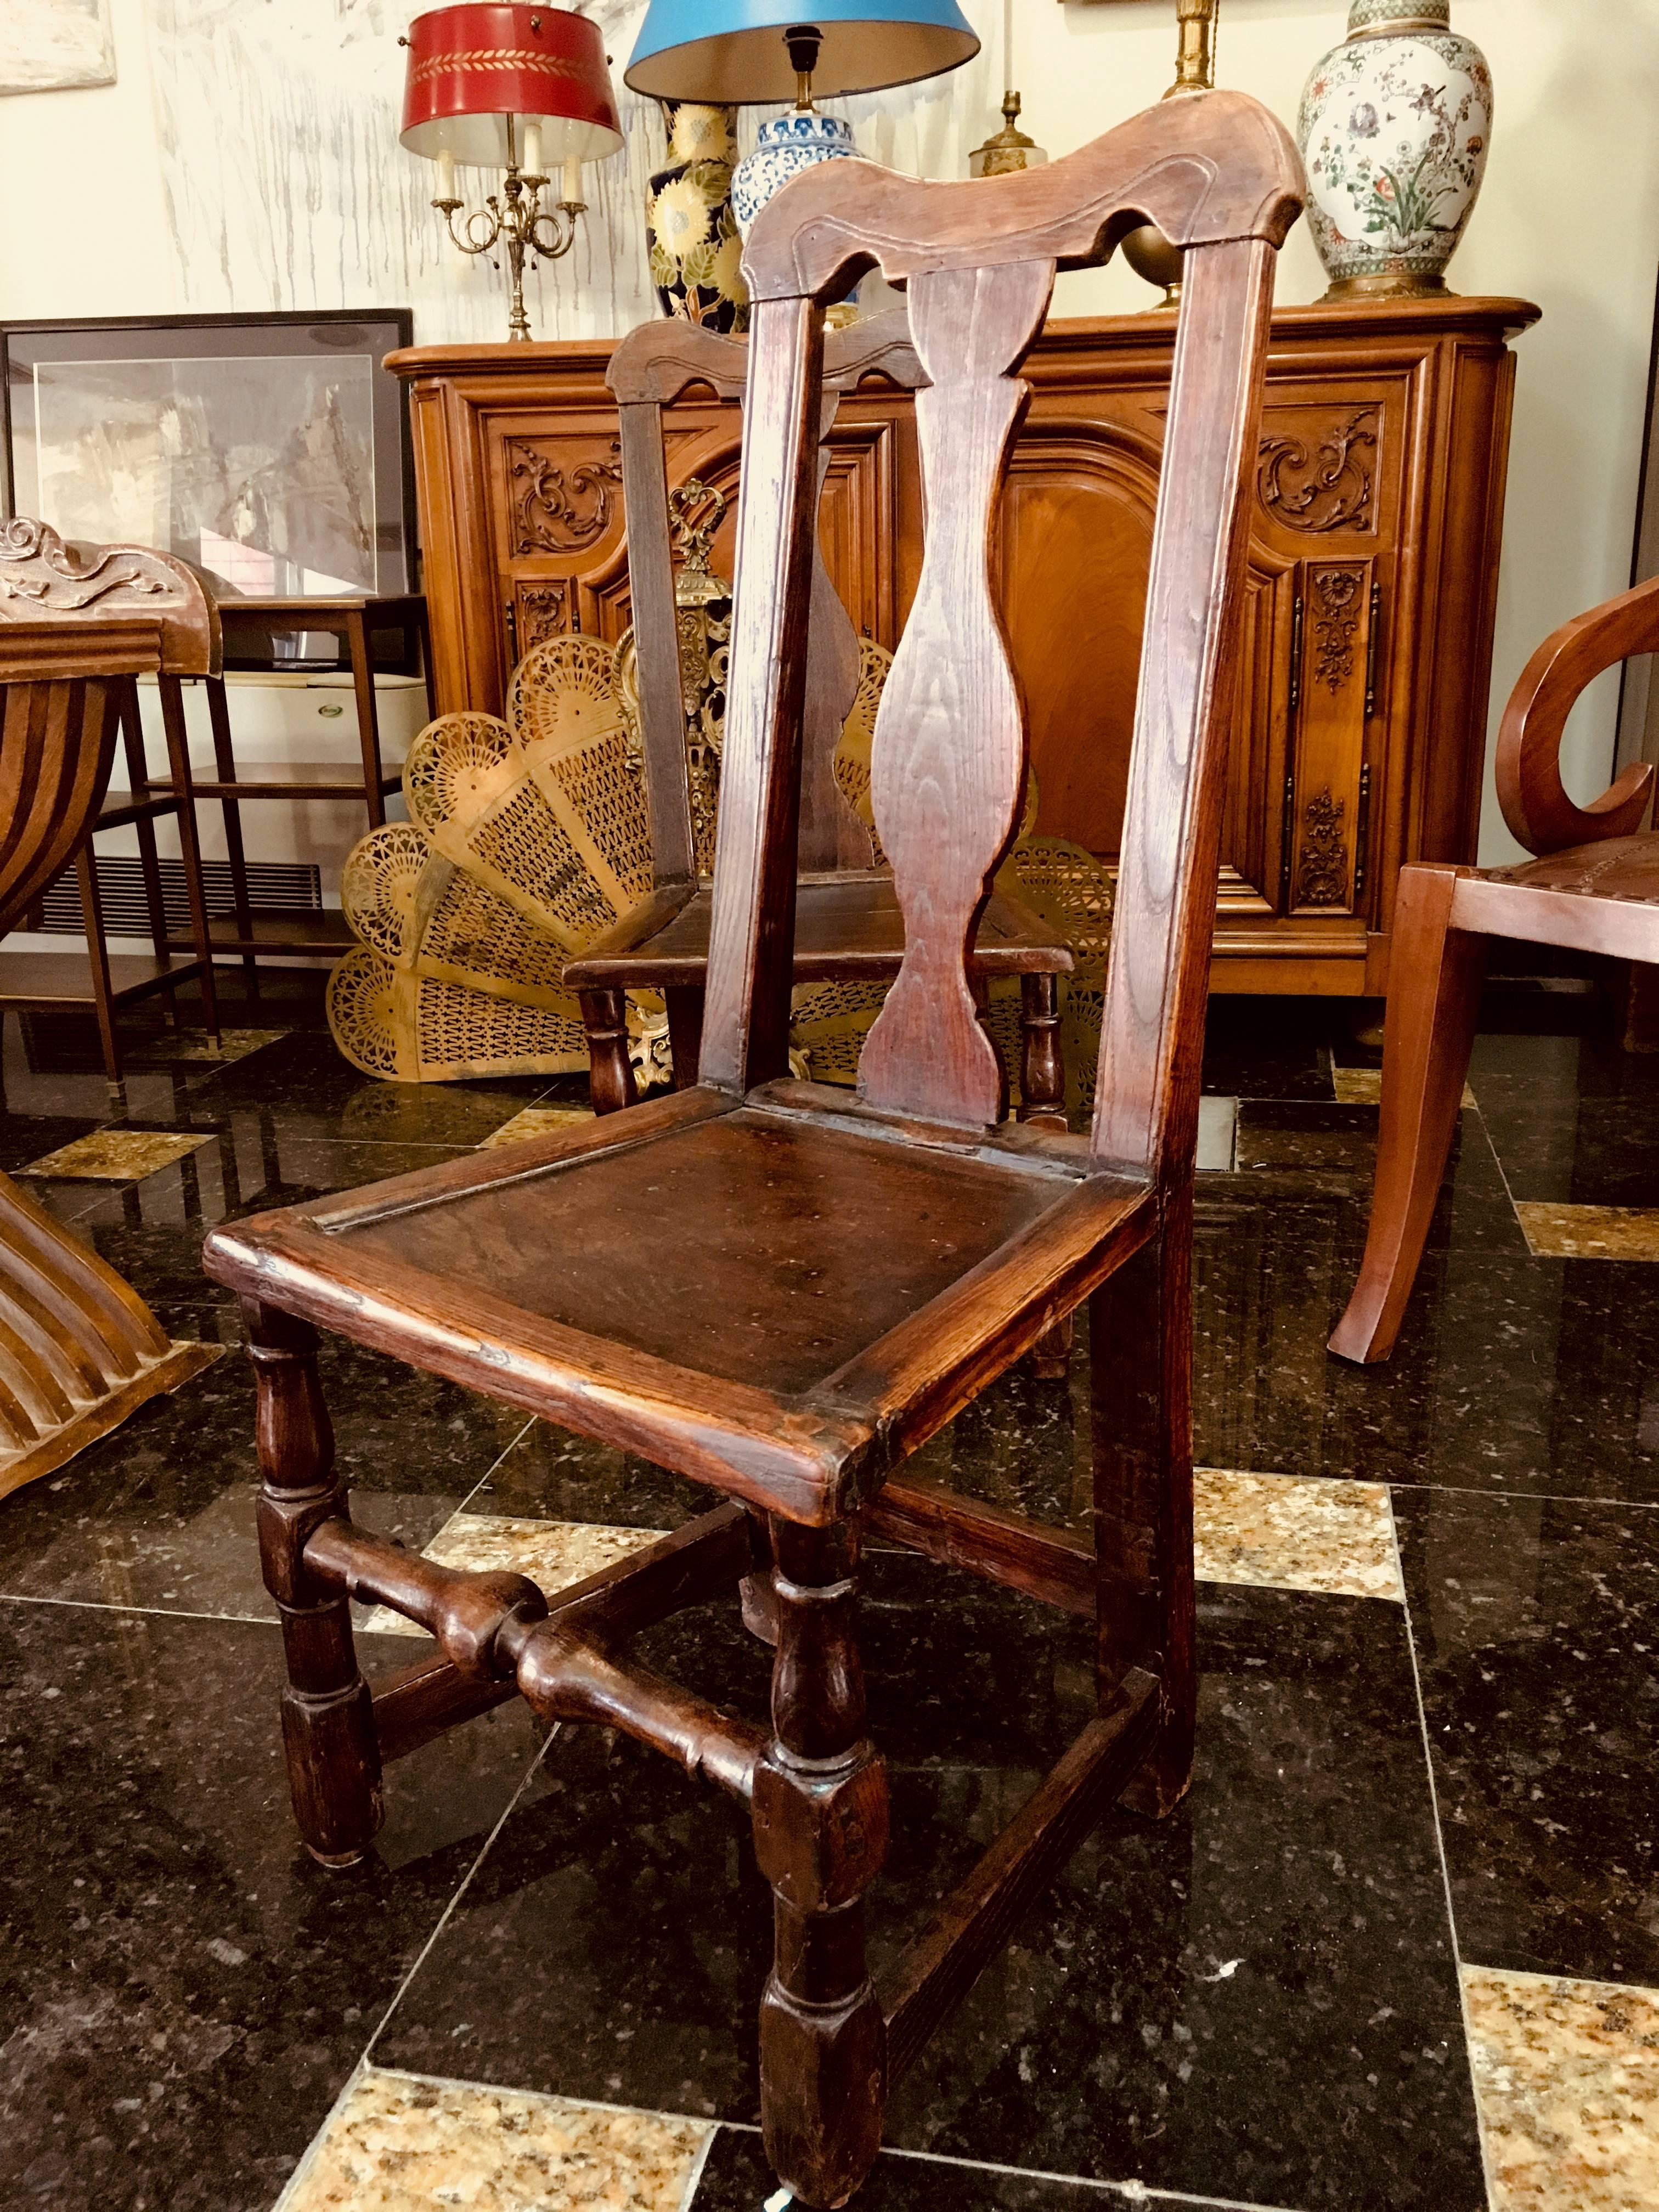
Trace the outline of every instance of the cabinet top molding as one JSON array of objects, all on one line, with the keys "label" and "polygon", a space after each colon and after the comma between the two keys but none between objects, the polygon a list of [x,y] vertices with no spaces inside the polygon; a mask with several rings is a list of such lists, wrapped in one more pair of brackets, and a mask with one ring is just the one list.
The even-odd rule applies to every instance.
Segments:
[{"label": "cabinet top molding", "polygon": [[[1472,329],[1504,340],[1522,333],[1541,318],[1541,308],[1517,296],[1468,297],[1449,295],[1361,304],[1342,302],[1275,308],[1271,320],[1273,342],[1318,339],[1362,330],[1379,340]],[[608,362],[618,338],[593,338],[552,342],[452,343],[399,349],[385,357],[384,367],[404,378],[513,368],[518,374],[574,373]],[[1152,350],[1173,344],[1176,318],[1153,311],[1115,317],[1049,317],[1034,343],[1032,356],[1099,347]]]}]

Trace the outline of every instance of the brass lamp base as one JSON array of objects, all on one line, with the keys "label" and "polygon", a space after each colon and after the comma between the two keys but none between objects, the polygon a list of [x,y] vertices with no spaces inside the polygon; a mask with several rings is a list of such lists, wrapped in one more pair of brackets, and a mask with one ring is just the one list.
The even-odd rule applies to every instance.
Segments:
[{"label": "brass lamp base", "polygon": [[1127,234],[1121,247],[1127,264],[1148,283],[1162,289],[1163,296],[1142,312],[1153,313],[1178,307],[1184,270],[1184,257],[1180,249],[1173,246],[1156,225],[1148,223]]}]

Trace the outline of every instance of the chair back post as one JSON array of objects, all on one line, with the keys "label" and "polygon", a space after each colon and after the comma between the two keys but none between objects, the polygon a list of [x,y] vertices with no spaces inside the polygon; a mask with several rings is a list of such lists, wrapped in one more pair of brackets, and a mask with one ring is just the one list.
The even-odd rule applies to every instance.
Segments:
[{"label": "chair back post", "polygon": [[1249,238],[1187,249],[1153,544],[1101,1041],[1091,1152],[1099,1166],[1164,1178],[1182,1163],[1189,1175],[1195,1150],[1232,671],[1243,611],[1250,479],[1257,448],[1273,273],[1272,244]]},{"label": "chair back post", "polygon": [[964,1125],[996,1120],[1000,1076],[967,978],[968,953],[992,878],[1012,834],[1026,768],[1024,719],[993,586],[998,492],[1027,392],[1016,373],[1044,317],[1054,270],[1103,262],[1128,230],[1152,220],[1188,255],[1153,559],[1126,830],[1092,1147],[1097,1164],[1157,1174],[1192,1151],[1213,899],[1223,747],[1224,671],[1243,582],[1246,481],[1259,411],[1274,254],[1303,205],[1302,165],[1283,126],[1252,99],[1223,92],[1150,109],[1060,163],[994,180],[924,184],[859,161],[824,165],[792,181],[757,219],[744,258],[753,314],[733,642],[702,1080],[738,1091],[785,1073],[799,765],[798,740],[809,519],[800,483],[819,383],[822,311],[872,268],[908,286],[912,337],[930,385],[916,404],[929,527],[919,593],[881,702],[872,763],[876,823],[906,922],[905,963],[865,1044],[860,1094],[878,1109]]},{"label": "chair back post", "polygon": [[1650,763],[1632,763],[1604,793],[1581,808],[1566,793],[1560,776],[1559,748],[1567,718],[1584,689],[1604,671],[1634,656],[1659,651],[1659,579],[1650,579],[1557,629],[1530,658],[1507,703],[1499,728],[1494,777],[1502,812],[1511,834],[1528,850],[1540,857],[1578,845],[1629,835],[1639,829],[1651,798],[1656,773]]},{"label": "chair back post", "polygon": [[691,383],[706,384],[721,398],[740,398],[747,374],[747,349],[742,342],[681,321],[666,319],[642,325],[623,337],[612,354],[605,380],[617,402],[630,590],[654,886],[688,883],[696,878],[694,837],[685,750],[685,726],[662,410]]},{"label": "chair back post", "polygon": [[15,517],[0,523],[0,935],[9,929],[72,860],[89,834],[108,787],[120,702],[137,674],[211,675],[222,665],[218,610],[195,570],[169,555],[131,546],[73,548],[39,520]]},{"label": "chair back post", "polygon": [[[745,342],[671,319],[639,325],[618,342],[605,380],[617,402],[640,705],[656,886],[686,882],[695,875],[662,410],[692,384],[708,386],[720,398],[742,400],[750,358]],[[828,441],[842,394],[877,372],[913,390],[922,379],[905,314],[897,309],[831,335],[826,344],[816,501],[799,866],[803,871],[869,864],[868,837],[851,818],[835,778],[834,756],[861,672],[858,632],[827,573],[815,520],[831,457]]]}]

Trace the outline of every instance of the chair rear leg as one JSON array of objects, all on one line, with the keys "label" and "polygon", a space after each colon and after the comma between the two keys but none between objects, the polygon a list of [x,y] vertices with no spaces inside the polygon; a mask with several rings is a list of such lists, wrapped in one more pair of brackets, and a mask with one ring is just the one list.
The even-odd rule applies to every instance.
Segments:
[{"label": "chair rear leg", "polygon": [[808,1529],[775,1517],[771,1521],[777,1637],[772,1698],[775,1740],[756,1771],[752,1814],[757,1863],[775,1891],[775,1950],[760,2014],[761,2103],[765,2148],[775,2170],[801,2206],[830,2212],[848,2201],[879,2150],[884,2100],[884,2026],[866,1963],[863,1899],[886,1856],[888,1798],[884,1765],[866,1736],[863,1685],[854,1630],[855,1546],[848,1529]]},{"label": "chair rear leg", "polygon": [[1192,1326],[1190,1276],[1193,1191],[1190,1183],[1167,1194],[1162,1231],[1091,1298],[1091,1412],[1097,1619],[1097,1685],[1103,1707],[1131,1668],[1143,1668],[1163,1685],[1163,1719],[1155,1747],[1120,1801],[1133,1810],[1161,1818],[1174,1809],[1190,1784],[1196,1715],[1191,1395]]},{"label": "chair rear leg", "polygon": [[673,1070],[673,1087],[677,1091],[695,1087],[697,1082],[706,992],[700,987],[677,986],[665,988],[665,996]]},{"label": "chair rear leg", "polygon": [[590,1059],[590,1091],[594,1113],[599,1116],[636,1103],[637,1093],[629,1049],[625,994],[619,990],[593,990],[579,993]]},{"label": "chair rear leg", "polygon": [[1360,1275],[1349,1304],[1328,1342],[1331,1352],[1355,1362],[1381,1361],[1392,1352],[1418,1270],[1454,1133],[1470,1056],[1486,957],[1486,939],[1449,927],[1458,870],[1416,865],[1401,870],[1396,901],[1386,1019],[1378,1151],[1372,1206]]},{"label": "chair rear leg", "polygon": [[315,1578],[304,1562],[305,1545],[321,1522],[349,1516],[346,1491],[333,1472],[333,1437],[317,1372],[317,1335],[308,1324],[254,1299],[242,1301],[256,1376],[258,1449],[263,1483],[257,1516],[264,1582],[281,1613],[289,1681],[282,1699],[283,1728],[290,1790],[297,1826],[308,1850],[325,1866],[349,1866],[363,1857],[383,1819],[380,1761],[370,1691],[357,1669],[348,1598]]},{"label": "chair rear leg", "polygon": [[[1051,972],[1021,975],[1022,1012],[1021,1121],[1065,1134],[1065,1073],[1058,994],[1058,977]],[[1073,1331],[1072,1316],[1067,1316],[1038,1340],[1029,1356],[1031,1371],[1042,1379],[1062,1379],[1069,1370]]]}]

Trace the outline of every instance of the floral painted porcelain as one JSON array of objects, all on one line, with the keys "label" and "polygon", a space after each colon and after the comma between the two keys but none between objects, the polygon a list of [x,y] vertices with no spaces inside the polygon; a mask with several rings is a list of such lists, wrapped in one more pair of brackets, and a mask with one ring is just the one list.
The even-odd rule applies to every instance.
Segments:
[{"label": "floral painted porcelain", "polygon": [[1478,46],[1449,27],[1449,0],[1352,0],[1347,40],[1316,65],[1303,96],[1297,133],[1310,184],[1308,217],[1334,295],[1425,291],[1443,289],[1443,274],[1479,193],[1490,141],[1493,94],[1489,69]]},{"label": "floral painted porcelain", "polygon": [[741,245],[732,216],[731,192],[736,158],[734,107],[663,101],[669,132],[670,166],[651,177],[647,209],[647,239],[652,276],[665,313],[726,334],[744,335],[749,323],[749,297],[740,269]]},{"label": "floral painted porcelain", "polygon": [[757,149],[740,163],[732,179],[732,201],[738,234],[745,240],[757,213],[783,184],[803,169],[826,160],[858,157],[851,127],[840,118],[812,110],[792,110],[762,123]]}]

